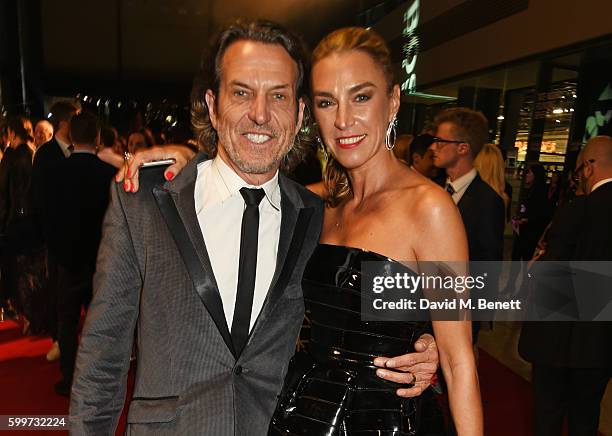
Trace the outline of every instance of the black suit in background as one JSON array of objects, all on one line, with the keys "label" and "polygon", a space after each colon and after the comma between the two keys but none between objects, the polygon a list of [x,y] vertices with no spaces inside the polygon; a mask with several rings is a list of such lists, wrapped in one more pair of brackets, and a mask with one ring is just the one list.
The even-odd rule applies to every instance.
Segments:
[{"label": "black suit in background", "polygon": [[[519,352],[523,358],[533,363],[534,415],[534,434],[546,436],[560,436],[563,419],[567,413],[569,436],[596,435],[599,421],[600,403],[610,377],[612,365],[612,323],[594,322],[550,322],[546,323],[525,323],[519,343]],[[576,198],[573,202],[560,208],[554,218],[548,233],[548,242],[546,252],[542,259],[559,261],[568,260],[612,260],[612,183],[606,183],[588,196]]]},{"label": "black suit in background", "polygon": [[457,205],[463,220],[467,235],[470,261],[501,261],[503,256],[503,235],[505,223],[504,214],[505,208],[503,200],[478,174],[467,188]]},{"label": "black suit in background", "polygon": [[92,294],[92,282],[101,235],[102,222],[109,200],[111,181],[116,171],[114,167],[103,162],[95,154],[75,152],[67,159],[63,159],[48,168],[55,174],[56,182],[52,185],[47,186],[45,208],[49,232],[47,238],[49,253],[58,263],[58,339],[60,347],[60,366],[64,380],[69,385],[72,379],[77,348],[77,330],[82,306],[88,307]]},{"label": "black suit in background", "polygon": [[[56,185],[56,174],[48,169],[54,165],[65,160],[65,155],[54,136],[52,139],[38,148],[34,156],[30,189],[29,194],[32,214],[36,235],[42,247],[46,247],[46,239],[45,235],[49,234],[48,222],[45,209],[45,196],[47,187]],[[47,275],[45,290],[47,313],[46,327],[55,341],[57,338],[57,295],[58,267],[56,262],[51,256],[47,255],[46,263]]]},{"label": "black suit in background", "polygon": [[[477,174],[474,179],[467,188],[457,205],[461,214],[467,235],[470,261],[501,261],[503,257],[503,247],[505,219],[505,208],[503,199]],[[487,288],[486,297],[490,299],[496,298],[498,281],[500,272],[487,267],[487,283],[491,284]],[[479,322],[473,322],[473,341],[476,342],[480,326]],[[482,274],[477,265],[471,265],[470,270],[472,275]]]}]

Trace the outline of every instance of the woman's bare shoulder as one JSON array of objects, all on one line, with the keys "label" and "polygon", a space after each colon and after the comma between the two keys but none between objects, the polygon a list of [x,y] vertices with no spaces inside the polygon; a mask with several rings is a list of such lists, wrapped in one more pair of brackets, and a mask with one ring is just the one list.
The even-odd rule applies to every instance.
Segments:
[{"label": "woman's bare shoulder", "polygon": [[319,182],[307,185],[306,184],[306,188],[318,196],[324,199],[327,195],[327,191],[324,181]]}]

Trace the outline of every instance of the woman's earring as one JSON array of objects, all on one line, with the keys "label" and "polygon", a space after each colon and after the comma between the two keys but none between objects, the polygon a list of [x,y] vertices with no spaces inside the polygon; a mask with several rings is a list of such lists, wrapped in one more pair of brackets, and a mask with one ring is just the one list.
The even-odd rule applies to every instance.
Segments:
[{"label": "woman's earring", "polygon": [[392,150],[394,147],[397,136],[396,128],[397,120],[396,116],[395,114],[393,118],[391,121],[388,126],[387,133],[386,131],[385,145],[388,150]]}]

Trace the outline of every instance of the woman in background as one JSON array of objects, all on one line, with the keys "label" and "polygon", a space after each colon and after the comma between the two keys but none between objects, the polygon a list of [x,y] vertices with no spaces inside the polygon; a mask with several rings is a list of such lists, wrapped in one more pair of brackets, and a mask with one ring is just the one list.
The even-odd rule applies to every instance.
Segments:
[{"label": "woman in background", "polygon": [[474,162],[474,165],[482,179],[503,199],[506,210],[510,205],[510,199],[505,190],[505,165],[501,151],[495,144],[485,144],[477,156]]}]

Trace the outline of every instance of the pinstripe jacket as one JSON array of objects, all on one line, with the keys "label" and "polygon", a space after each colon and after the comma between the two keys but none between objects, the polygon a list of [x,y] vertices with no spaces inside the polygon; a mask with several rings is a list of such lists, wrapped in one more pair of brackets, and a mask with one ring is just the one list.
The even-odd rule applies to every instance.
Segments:
[{"label": "pinstripe jacket", "polygon": [[281,175],[279,181],[281,192],[281,227],[276,270],[263,307],[242,353],[238,357],[234,352],[220,297],[194,207],[194,194],[197,166],[205,157],[199,154],[173,181],[160,184],[163,169],[141,171],[141,188],[137,194],[125,194],[116,184],[112,188],[111,201],[105,219],[94,281],[94,297],[88,312],[78,353],[70,407],[71,435],[113,435],[125,400],[127,376],[134,338],[136,342],[137,369],[134,395],[129,406],[127,435],[265,435],[302,323],[304,307],[300,281],[305,265],[318,241],[323,209],[321,201],[308,191]]}]

